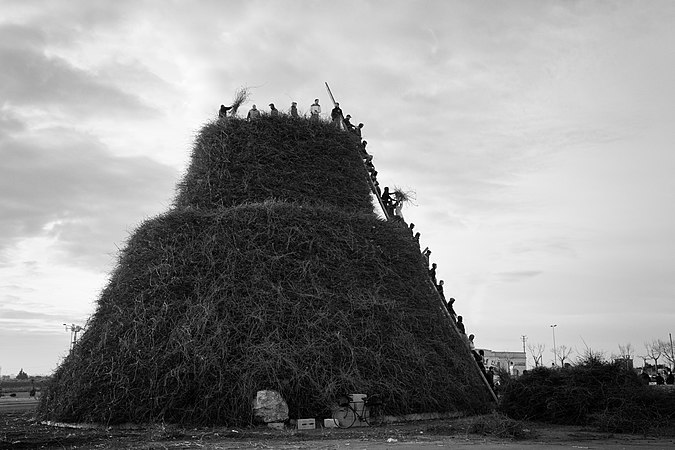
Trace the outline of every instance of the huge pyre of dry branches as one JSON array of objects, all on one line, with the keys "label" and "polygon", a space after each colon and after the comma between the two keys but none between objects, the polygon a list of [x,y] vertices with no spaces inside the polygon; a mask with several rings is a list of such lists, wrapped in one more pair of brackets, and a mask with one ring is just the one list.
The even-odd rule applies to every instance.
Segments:
[{"label": "huge pyre of dry branches", "polygon": [[164,421],[191,424],[251,424],[250,400],[259,389],[277,389],[289,403],[291,417],[328,417],[336,396],[350,392],[381,394],[388,414],[485,410],[490,400],[463,341],[450,326],[429,280],[417,246],[406,227],[378,219],[372,211],[357,139],[328,125],[299,119],[265,117],[254,123],[231,118],[205,125],[195,143],[190,168],[180,184],[175,204],[167,213],[142,223],[126,244],[83,337],[55,373],[38,411],[42,418],[69,422],[138,423]]}]

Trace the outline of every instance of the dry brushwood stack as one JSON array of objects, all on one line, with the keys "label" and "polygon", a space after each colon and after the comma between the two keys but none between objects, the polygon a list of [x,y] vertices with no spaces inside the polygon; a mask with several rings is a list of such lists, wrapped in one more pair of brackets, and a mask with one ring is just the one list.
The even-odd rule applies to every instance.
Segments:
[{"label": "dry brushwood stack", "polygon": [[56,371],[38,410],[43,419],[67,422],[142,423],[162,421],[175,423],[245,425],[251,423],[250,400],[259,389],[278,390],[288,402],[291,417],[328,417],[335,398],[344,393],[381,393],[387,414],[443,412],[482,412],[490,407],[491,396],[479,376],[465,344],[448,323],[437,296],[431,291],[419,248],[404,227],[375,217],[357,139],[324,123],[284,117],[265,117],[253,122],[231,119],[209,123],[202,129],[194,145],[191,164],[170,211],[140,225],[121,252],[116,267],[81,340]]}]

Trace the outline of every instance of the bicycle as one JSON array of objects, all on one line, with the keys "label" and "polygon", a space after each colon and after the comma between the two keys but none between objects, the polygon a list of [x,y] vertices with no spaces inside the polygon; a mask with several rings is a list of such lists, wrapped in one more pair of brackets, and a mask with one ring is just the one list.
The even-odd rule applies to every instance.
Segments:
[{"label": "bicycle", "polygon": [[[353,426],[358,419],[360,423],[365,423],[371,425],[371,421],[376,415],[377,409],[382,406],[382,402],[377,395],[368,396],[364,397],[362,402],[360,401],[354,402],[351,395],[343,395],[338,398],[337,403],[338,407],[333,412],[332,418],[338,428],[349,428]],[[359,404],[363,405],[359,409]],[[352,406],[353,403],[356,407]]]}]

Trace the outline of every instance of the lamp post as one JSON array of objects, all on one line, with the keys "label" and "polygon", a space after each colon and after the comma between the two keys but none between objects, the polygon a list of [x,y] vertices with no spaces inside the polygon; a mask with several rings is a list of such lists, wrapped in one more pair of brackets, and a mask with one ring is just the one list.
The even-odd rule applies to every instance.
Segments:
[{"label": "lamp post", "polygon": [[[674,365],[675,363],[675,358],[673,350],[673,344],[672,333],[669,333],[670,344],[671,354],[671,363],[672,361]],[[671,371],[674,369],[671,365]]]},{"label": "lamp post", "polygon": [[557,356],[556,346],[555,339],[555,327],[557,327],[557,324],[553,324],[549,326],[552,328],[553,339],[553,343],[554,361],[553,359],[554,366],[557,366],[557,360],[556,362]]},{"label": "lamp post", "polygon": [[84,330],[84,328],[78,325],[73,324],[69,325],[68,325],[64,323],[63,325],[65,326],[66,331],[70,331],[71,333],[71,341],[69,346],[69,350],[72,351],[72,350],[75,345],[77,341],[77,334],[82,331]]}]

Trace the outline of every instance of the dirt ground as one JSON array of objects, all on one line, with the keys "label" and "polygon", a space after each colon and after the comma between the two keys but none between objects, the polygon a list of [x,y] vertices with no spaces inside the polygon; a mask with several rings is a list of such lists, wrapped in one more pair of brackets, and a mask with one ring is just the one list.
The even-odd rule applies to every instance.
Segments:
[{"label": "dirt ground", "polygon": [[596,448],[617,449],[675,449],[675,437],[649,437],[629,435],[612,435],[578,427],[547,426],[539,424],[524,423],[524,437],[518,440],[507,437],[469,433],[469,429],[479,418],[468,418],[428,421],[400,424],[390,424],[365,428],[298,430],[273,430],[263,426],[247,429],[217,428],[186,428],[158,425],[141,428],[99,428],[93,429],[71,428],[45,425],[35,420],[33,411],[14,411],[0,410],[0,449],[187,449],[260,449],[381,450],[390,449],[395,450],[467,447],[486,449],[558,448],[592,449]]}]

